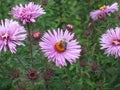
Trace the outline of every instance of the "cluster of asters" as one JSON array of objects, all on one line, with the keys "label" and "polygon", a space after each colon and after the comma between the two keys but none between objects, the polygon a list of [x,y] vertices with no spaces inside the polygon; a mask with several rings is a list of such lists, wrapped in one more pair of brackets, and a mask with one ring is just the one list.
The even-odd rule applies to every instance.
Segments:
[{"label": "cluster of asters", "polygon": [[[45,55],[48,59],[48,61],[53,62],[54,62],[58,67],[67,66],[67,64],[66,60],[71,64],[73,64],[79,58],[81,50],[81,46],[80,46],[78,41],[75,39],[74,38],[74,33],[69,32],[68,30],[59,29],[49,30],[43,34],[43,38],[42,36],[41,39],[39,43],[40,49],[41,50],[43,51]],[[0,51],[5,51],[10,50],[11,54],[16,53],[17,49],[16,50],[17,46],[25,46],[22,41],[26,39],[27,37],[27,33],[28,31],[16,21],[8,19],[3,20],[5,21],[1,21],[0,30]],[[21,22],[25,25],[27,25],[32,22],[33,22],[37,21],[35,19],[42,15],[46,13],[43,8],[39,5],[34,4],[34,2],[30,2],[30,3],[23,5],[21,4],[14,7],[12,9],[9,14],[11,14],[12,15],[14,19],[16,19]],[[38,35],[36,34],[33,36],[35,37]]]},{"label": "cluster of asters", "polygon": [[[117,28],[111,28],[106,31],[107,32],[103,34],[100,39],[100,43],[101,49],[105,49],[105,55],[106,53],[108,57],[110,55],[115,56],[115,58],[119,57],[120,55],[120,27],[115,27]],[[97,10],[90,12],[90,15],[93,20],[103,19],[107,17],[108,16],[110,16],[110,14],[116,11],[118,11],[118,7],[119,7],[117,2],[116,2],[110,6],[107,5],[106,7],[105,4],[102,8],[101,6],[99,10]]]},{"label": "cluster of asters", "polygon": [[[41,50],[42,50],[44,54],[48,59],[48,61],[53,62],[54,62],[58,67],[67,66],[67,61],[71,64],[73,64],[79,58],[81,50],[81,46],[75,37],[75,34],[69,31],[70,30],[56,29],[53,30],[49,30],[43,34],[43,38],[42,36],[41,39],[39,43],[40,49]],[[5,51],[10,50],[11,53],[16,53],[17,49],[16,50],[17,46],[25,46],[22,41],[26,39],[27,37],[27,33],[28,31],[16,21],[8,19],[3,20],[5,21],[2,20],[0,26],[0,51]],[[15,7],[14,6],[10,12],[14,19],[16,19],[20,21],[24,24],[28,24],[36,21],[35,19],[42,15],[46,13],[43,8],[39,5],[34,4],[34,2],[30,2],[30,3],[24,5],[24,6],[21,4]],[[120,56],[120,28],[118,27],[114,28],[116,29],[109,29],[105,34],[104,33],[100,39],[100,41],[101,49],[105,49],[105,53],[108,55],[115,55],[115,57],[116,57]],[[110,16],[110,13],[114,13],[113,12],[118,10],[118,3],[115,3],[110,6],[104,6],[99,9],[92,12],[90,12],[90,15],[93,20],[102,19],[100,18],[105,18],[106,16]]]}]

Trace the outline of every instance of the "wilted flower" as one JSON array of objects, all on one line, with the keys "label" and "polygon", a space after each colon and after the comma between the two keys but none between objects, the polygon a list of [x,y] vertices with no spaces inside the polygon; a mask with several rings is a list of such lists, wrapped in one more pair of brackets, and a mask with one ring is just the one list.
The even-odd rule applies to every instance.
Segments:
[{"label": "wilted flower", "polygon": [[118,3],[116,2],[110,6],[107,5],[106,7],[105,5],[103,6],[99,8],[101,9],[90,12],[90,15],[93,20],[102,19],[104,19],[107,15],[110,16],[110,13],[114,13],[112,12],[118,11]]},{"label": "wilted flower", "polygon": [[105,49],[105,54],[109,55],[107,56],[112,55],[113,57],[113,55],[117,58],[119,55],[120,57],[120,28],[118,27],[114,28],[116,29],[112,29],[112,28],[107,30],[107,32],[101,36],[100,41],[101,49]]},{"label": "wilted flower", "polygon": [[37,80],[39,76],[39,71],[35,70],[29,70],[27,73],[27,77],[31,80]]},{"label": "wilted flower", "polygon": [[90,36],[91,32],[90,30],[85,30],[84,33],[86,36]]},{"label": "wilted flower", "polygon": [[98,64],[100,63],[94,62],[91,64],[91,70],[94,71],[98,70],[100,65]]},{"label": "wilted flower", "polygon": [[18,90],[26,90],[26,85],[22,84],[18,84]]},{"label": "wilted flower", "polygon": [[118,13],[117,16],[118,19],[120,19],[120,13]]},{"label": "wilted flower", "polygon": [[47,56],[49,60],[50,61],[55,62],[56,66],[60,66],[59,67],[63,66],[67,66],[66,60],[72,64],[73,63],[79,58],[81,50],[81,46],[77,44],[79,43],[76,41],[78,40],[74,39],[73,40],[74,34],[71,33],[67,30],[65,30],[65,32],[61,29],[62,30],[58,29],[56,32],[56,30],[50,31],[50,30],[43,35],[42,40],[39,44],[42,50],[45,54],[45,56]]},{"label": "wilted flower", "polygon": [[48,0],[42,0],[42,5],[47,5],[48,4]]},{"label": "wilted flower", "polygon": [[45,12],[43,9],[43,7],[42,9],[40,5],[35,5],[34,2],[30,2],[27,6],[26,3],[24,7],[21,3],[18,7],[18,5],[15,7],[13,7],[10,13],[12,15],[13,15],[14,18],[19,20],[23,22],[24,24],[32,22],[35,22],[35,19],[41,15],[46,13]]},{"label": "wilted flower", "polygon": [[20,45],[24,46],[25,45],[21,42],[19,41],[25,40],[25,39],[27,36],[26,31],[23,26],[20,26],[18,22],[11,20],[5,19],[5,22],[1,21],[0,30],[0,50],[1,52],[3,48],[4,51],[6,51],[8,47],[9,49],[11,52],[11,53],[15,53],[16,52],[16,48],[17,44],[19,47]]},{"label": "wilted flower", "polygon": [[86,67],[87,63],[87,61],[86,60],[82,60],[81,62],[80,60],[80,66],[82,67]]},{"label": "wilted flower", "polygon": [[16,69],[13,69],[11,73],[11,78],[13,79],[18,78],[20,74],[20,70]]},{"label": "wilted flower", "polygon": [[86,51],[84,47],[81,47],[81,51],[80,54],[83,55],[87,52]]},{"label": "wilted flower", "polygon": [[55,74],[53,69],[48,68],[44,73],[43,76],[44,80],[49,81],[54,75]]}]

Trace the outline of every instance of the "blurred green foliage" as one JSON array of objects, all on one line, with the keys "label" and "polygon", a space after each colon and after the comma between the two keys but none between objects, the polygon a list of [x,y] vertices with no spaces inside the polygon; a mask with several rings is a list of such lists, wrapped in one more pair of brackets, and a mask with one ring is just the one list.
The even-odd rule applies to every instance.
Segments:
[{"label": "blurred green foliage", "polygon": [[[99,40],[100,36],[108,29],[111,28],[115,28],[115,27],[120,25],[120,21],[117,17],[117,12],[113,13],[110,17],[108,17],[104,20],[92,21],[89,15],[90,11],[91,11],[95,10],[104,5],[110,5],[115,2],[118,2],[120,5],[120,0],[32,0],[37,4],[41,4],[44,9],[45,9],[46,13],[46,14],[41,16],[37,19],[36,23],[31,24],[31,30],[34,31],[38,30],[43,33],[49,29],[53,29],[62,28],[64,29],[67,24],[72,24],[74,27],[74,31],[80,43],[83,47],[85,51],[85,53],[81,56],[77,62],[72,65],[68,65],[67,67],[59,68],[57,67],[53,64],[47,61],[47,57],[46,59],[40,51],[39,52],[38,42],[35,42],[34,47],[34,69],[36,69],[40,71],[40,76],[38,80],[34,82],[34,85],[30,81],[27,77],[26,74],[26,69],[17,61],[16,57],[19,57],[20,59],[24,64],[27,68],[32,69],[31,67],[31,63],[29,55],[29,42],[25,41],[26,47],[18,47],[18,52],[14,55],[13,55],[9,52],[5,53],[1,51],[0,58],[0,90],[17,90],[18,88],[18,84],[20,83],[24,84],[27,89],[26,90],[120,90],[120,61],[118,58],[117,60],[113,57],[104,55],[104,51],[100,51]],[[9,15],[9,13],[12,7],[21,3],[25,4],[31,1],[29,0],[0,0],[0,20],[2,20],[6,18],[11,18],[13,17]],[[55,75],[54,76],[50,81],[45,81],[43,77],[44,73],[44,72],[47,68],[51,68],[55,71]],[[11,79],[11,72],[13,68],[16,68],[20,70],[20,74],[19,78]],[[85,30],[90,31],[90,35],[85,35]],[[82,60],[84,60],[86,64],[84,68],[81,64],[83,64]],[[93,23],[93,28],[89,27],[90,23]],[[94,63],[96,61],[97,65]],[[23,90],[25,89],[21,89],[19,90]]]}]

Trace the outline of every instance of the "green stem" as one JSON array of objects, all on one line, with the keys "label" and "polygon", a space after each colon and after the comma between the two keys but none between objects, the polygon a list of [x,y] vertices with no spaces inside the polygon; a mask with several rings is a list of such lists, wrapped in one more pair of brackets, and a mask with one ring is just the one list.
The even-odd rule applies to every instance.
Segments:
[{"label": "green stem", "polygon": [[48,83],[46,80],[45,83],[46,90],[49,90]]},{"label": "green stem", "polygon": [[[0,11],[2,12],[0,12],[2,16],[2,19],[4,19],[4,12],[3,8],[0,8],[1,10]],[[3,4],[1,3],[5,3],[1,1],[0,6],[3,7]]]},{"label": "green stem", "polygon": [[[3,67],[1,66],[0,65],[0,69],[2,73],[6,74],[6,73]],[[2,55],[1,54],[0,52],[0,57],[2,61],[3,62],[4,60]],[[8,65],[9,64],[5,63],[6,67],[8,67]],[[9,75],[4,76],[7,78],[9,78]],[[2,64],[3,64],[4,63],[2,63]]]},{"label": "green stem", "polygon": [[93,48],[92,46],[91,56],[94,56],[95,51],[97,43],[94,43]]},{"label": "green stem", "polygon": [[28,35],[30,46],[30,56],[32,65],[32,69],[34,64],[33,61],[33,52],[32,48],[33,48],[32,44],[31,35],[29,23],[27,25],[28,31]]},{"label": "green stem", "polygon": [[33,81],[31,81],[32,85],[32,90],[36,90],[34,88],[35,86],[35,82]]},{"label": "green stem", "polygon": [[66,87],[66,90],[68,90],[69,89],[70,90],[69,84],[70,83],[72,83],[72,80],[71,79],[69,70],[66,68],[65,69],[65,73],[67,76],[67,81],[70,81],[65,83]]}]

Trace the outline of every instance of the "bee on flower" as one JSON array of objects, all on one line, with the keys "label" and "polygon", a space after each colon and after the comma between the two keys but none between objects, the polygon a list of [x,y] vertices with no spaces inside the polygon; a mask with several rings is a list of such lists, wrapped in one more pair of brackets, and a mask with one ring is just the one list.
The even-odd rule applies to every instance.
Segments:
[{"label": "bee on flower", "polygon": [[74,38],[74,33],[72,33],[67,30],[57,29],[59,30],[51,30],[53,31],[48,30],[48,32],[47,32],[43,35],[42,40],[39,44],[41,48],[41,49],[45,54],[46,57],[48,57],[48,61],[54,62],[58,67],[67,66],[66,60],[67,61],[71,64],[75,62],[77,62],[75,61],[79,58],[81,50],[81,46],[78,43],[76,39],[72,39]]}]

